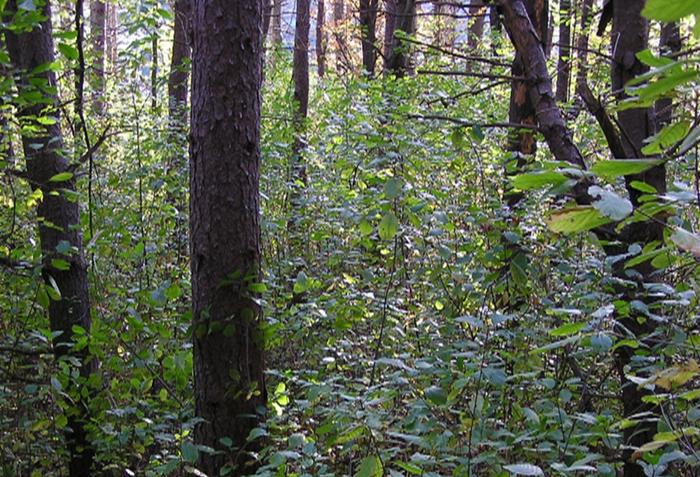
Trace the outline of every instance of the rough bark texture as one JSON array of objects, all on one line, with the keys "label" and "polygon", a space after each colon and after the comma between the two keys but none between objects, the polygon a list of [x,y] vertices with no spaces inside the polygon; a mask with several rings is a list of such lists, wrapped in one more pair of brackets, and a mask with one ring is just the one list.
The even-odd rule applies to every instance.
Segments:
[{"label": "rough bark texture", "polygon": [[384,14],[385,20],[383,54],[385,65],[385,69],[387,71],[386,64],[393,50],[393,39],[396,26],[396,0],[384,0],[384,8],[385,12]]},{"label": "rough bark texture", "polygon": [[467,43],[470,50],[473,50],[477,48],[482,44],[483,38],[485,21],[487,13],[487,9],[483,1],[484,0],[472,0],[468,10],[470,16],[468,24],[468,30]]},{"label": "rough bark texture", "polygon": [[387,69],[392,73],[398,77],[402,77],[410,71],[411,67],[410,44],[401,40],[397,33],[401,32],[405,35],[413,35],[415,31],[415,22],[416,0],[396,0],[396,20],[394,33],[392,41],[392,48],[387,58]]},{"label": "rough bark texture", "polygon": [[[305,124],[308,111],[309,79],[308,41],[310,25],[310,0],[297,0],[296,7],[296,20],[293,65],[294,98],[297,108],[294,119],[295,133],[295,139],[292,153],[291,164],[292,180],[291,203],[294,208],[298,207],[301,194],[301,189],[306,183],[306,168],[302,157],[302,153],[305,147]],[[289,224],[293,225],[295,221],[291,220]]]},{"label": "rough bark texture", "polygon": [[578,93],[581,86],[586,84],[587,80],[587,72],[588,50],[589,43],[588,38],[591,22],[591,17],[590,13],[593,0],[580,0],[580,27],[576,42],[577,73],[576,80],[576,88]]},{"label": "rough bark texture", "polygon": [[174,8],[175,17],[174,21],[173,46],[170,69],[168,80],[168,99],[169,115],[171,119],[175,119],[178,123],[182,123],[187,102],[188,79],[189,73],[188,63],[190,59],[191,51],[190,39],[189,39],[191,7],[190,0],[176,0]]},{"label": "rough bark texture", "polygon": [[335,38],[336,46],[336,73],[340,73],[347,69],[348,57],[347,47],[345,43],[345,36],[341,29],[345,19],[345,9],[344,0],[334,0],[333,7],[333,34]]},{"label": "rough bark texture", "polygon": [[571,31],[570,24],[572,15],[571,0],[560,0],[559,11],[560,15],[559,24],[559,33],[556,90],[556,99],[561,102],[566,102],[569,98],[569,91],[571,72],[571,64],[570,60],[571,50],[570,46],[571,38]]},{"label": "rough bark texture", "polygon": [[271,19],[273,6],[272,0],[264,0],[263,9],[263,44],[268,36]]},{"label": "rough bark texture", "polygon": [[317,7],[316,32],[316,46],[317,68],[317,74],[321,79],[325,74],[325,64],[326,42],[324,25],[325,26],[325,0],[318,0]]},{"label": "rough bark texture", "polygon": [[[661,54],[666,56],[674,54],[682,50],[682,42],[680,34],[680,29],[678,23],[667,23],[662,25],[660,43]],[[656,118],[660,127],[670,124],[673,118],[673,102],[672,98],[664,98],[656,102],[655,106],[656,112]]]},{"label": "rough bark texture", "polygon": [[360,4],[359,15],[361,30],[362,57],[363,71],[370,77],[374,76],[376,60],[376,22],[378,6],[378,0],[360,0]]},{"label": "rough bark texture", "polygon": [[108,3],[107,6],[106,32],[105,45],[106,60],[111,72],[116,63],[118,50],[117,45],[118,13],[118,8],[116,4]]},{"label": "rough bark texture", "polygon": [[[39,219],[39,235],[42,253],[42,274],[47,286],[51,287],[53,279],[62,296],[61,300],[51,300],[49,308],[50,327],[53,332],[61,332],[53,341],[56,358],[74,356],[81,362],[80,375],[84,379],[96,370],[96,361],[88,358],[85,351],[75,353],[72,349],[73,326],[80,326],[89,333],[91,322],[88,289],[87,267],[83,254],[82,238],[79,231],[80,215],[78,202],[67,199],[63,191],[76,192],[74,179],[58,182],[50,182],[51,178],[58,174],[70,171],[68,162],[61,150],[63,146],[59,120],[53,125],[45,126],[42,135],[22,138],[27,167],[26,175],[32,187],[39,187],[44,194],[37,211]],[[94,456],[94,450],[90,442],[87,429],[89,418],[89,398],[82,395],[80,388],[85,385],[75,379],[68,390],[75,400],[70,406],[73,413],[68,413],[68,426],[71,430],[66,432],[66,440],[70,456],[68,464],[70,477],[90,477]],[[31,71],[40,66],[54,61],[50,7],[48,1],[43,8],[45,20],[31,31],[17,35],[7,32],[6,37],[7,48],[14,67],[21,72]],[[47,104],[43,103],[20,108],[17,113],[20,121],[32,116],[40,116]],[[56,87],[56,78],[52,69],[33,75],[33,80],[40,79],[52,87]],[[17,84],[19,94],[38,91],[22,77]],[[51,265],[54,259],[63,259],[70,265],[66,271]],[[10,0],[6,7],[7,11],[17,11],[17,0]],[[62,253],[66,244],[74,250]],[[56,117],[60,112],[56,109],[51,114]],[[56,102],[56,97],[47,99]]]},{"label": "rough bark texture", "polygon": [[90,1],[90,33],[93,55],[94,87],[94,106],[97,113],[101,115],[104,114],[105,105],[103,97],[105,90],[105,41],[106,19],[106,4],[102,1]]},{"label": "rough bark texture", "polygon": [[[262,336],[260,330],[260,308],[248,286],[259,281],[261,261],[259,191],[261,90],[263,49],[262,40],[262,2],[243,0],[194,0],[193,5],[193,63],[190,168],[190,224],[194,325],[195,412],[204,421],[195,427],[195,441],[223,452],[217,455],[200,453],[199,469],[211,476],[217,475],[224,466],[232,467],[231,475],[247,475],[254,472],[250,445],[246,445],[246,436],[259,423],[266,401]],[[225,437],[232,439],[233,449],[226,449],[219,440]]]}]

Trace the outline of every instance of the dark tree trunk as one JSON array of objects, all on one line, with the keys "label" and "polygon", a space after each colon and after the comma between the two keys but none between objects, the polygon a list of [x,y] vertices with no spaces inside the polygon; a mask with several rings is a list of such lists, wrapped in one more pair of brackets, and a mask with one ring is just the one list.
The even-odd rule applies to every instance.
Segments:
[{"label": "dark tree trunk", "polygon": [[[294,118],[295,138],[291,160],[291,184],[290,201],[296,215],[302,190],[306,183],[306,166],[302,156],[305,145],[305,126],[308,110],[309,86],[309,72],[308,43],[310,24],[310,0],[296,0],[296,21],[294,45],[293,66],[294,99],[297,107]],[[292,228],[296,222],[296,217],[292,217],[289,223]]]},{"label": "dark tree trunk", "polygon": [[105,105],[104,101],[105,83],[105,41],[106,19],[106,4],[102,1],[97,1],[93,0],[90,4],[90,33],[93,53],[94,87],[94,106],[98,115],[104,114]]},{"label": "dark tree trunk", "polygon": [[479,47],[483,40],[484,28],[487,10],[483,0],[472,0],[469,7],[468,31],[467,36],[467,43],[470,51],[472,51]]},{"label": "dark tree trunk", "polygon": [[283,0],[273,0],[272,25],[272,41],[275,48],[282,44],[282,12]]},{"label": "dark tree trunk", "polygon": [[[91,323],[88,289],[87,268],[83,253],[82,237],[79,231],[80,217],[79,204],[71,197],[66,197],[66,192],[73,196],[75,192],[74,178],[52,183],[51,177],[72,171],[62,150],[63,146],[59,120],[53,125],[44,126],[33,124],[44,133],[22,138],[27,167],[26,175],[33,187],[38,186],[44,194],[37,211],[39,219],[39,235],[42,253],[42,274],[47,287],[56,285],[61,295],[61,300],[51,300],[49,308],[50,327],[54,333],[58,333],[53,342],[55,355],[59,359],[69,356],[75,357],[80,363],[80,379],[72,379],[68,390],[72,398],[68,415],[67,444],[70,456],[68,465],[70,477],[90,476],[94,457],[94,450],[88,434],[89,412],[89,392],[85,392],[83,380],[96,370],[97,362],[89,357],[86,350],[73,352],[73,327],[79,326],[89,334]],[[14,67],[21,72],[27,72],[54,61],[51,16],[49,1],[43,8],[44,21],[28,32],[20,34],[6,33],[7,48]],[[21,107],[17,112],[20,120],[31,121],[32,117],[41,116],[46,104],[42,103]],[[32,73],[32,80],[42,79],[54,89],[56,85],[55,74],[50,68],[40,73]],[[19,94],[38,91],[29,81],[21,78],[17,84]],[[5,9],[16,12],[17,0],[10,0]],[[56,259],[65,261],[69,267],[55,267]],[[54,109],[51,113],[55,118],[60,110]],[[54,104],[58,98],[52,97],[50,101]]]},{"label": "dark tree trunk", "polygon": [[151,68],[151,110],[156,112],[158,103],[158,70],[159,66],[158,64],[159,44],[157,26],[152,34],[151,45],[151,53],[152,57]]},{"label": "dark tree trunk", "polygon": [[174,20],[173,47],[170,70],[168,80],[168,99],[169,117],[178,124],[182,125],[187,102],[187,91],[189,71],[188,65],[191,53],[189,34],[190,28],[189,24],[191,13],[190,0],[176,0],[174,10],[175,16]]},{"label": "dark tree trunk", "polygon": [[326,42],[324,25],[325,23],[325,4],[324,0],[318,0],[317,9],[316,32],[316,46],[317,68],[318,77],[323,78],[325,74],[325,56]]},{"label": "dark tree trunk", "polygon": [[406,35],[413,35],[415,31],[415,18],[416,4],[415,0],[396,0],[396,20],[394,34],[392,40],[392,48],[387,58],[387,69],[397,77],[401,77],[407,74],[411,69],[410,44],[401,40],[397,34],[398,32],[402,32]]},{"label": "dark tree trunk", "polygon": [[580,10],[580,30],[577,37],[576,44],[577,71],[576,80],[576,90],[578,94],[587,81],[587,73],[588,49],[589,43],[588,38],[591,22],[591,17],[590,13],[593,0],[580,0],[581,7]]},{"label": "dark tree trunk", "polygon": [[569,91],[571,72],[570,60],[571,50],[570,46],[571,38],[571,30],[570,25],[572,12],[571,5],[571,0],[560,0],[559,11],[560,14],[558,59],[557,64],[556,99],[561,102],[566,102],[569,98]]},{"label": "dark tree trunk", "polygon": [[342,30],[345,17],[345,9],[344,0],[333,0],[333,34],[335,38],[336,48],[336,73],[340,74],[343,71],[347,69],[350,64],[349,59],[349,55],[345,41],[345,36]]},{"label": "dark tree trunk", "polygon": [[360,0],[359,16],[361,29],[362,57],[363,70],[369,77],[373,77],[375,72],[376,56],[376,21],[378,6],[378,0]]},{"label": "dark tree trunk", "polygon": [[393,39],[396,26],[396,0],[384,0],[385,19],[384,38],[383,55],[385,63],[385,70],[387,70],[386,63],[393,50]]},{"label": "dark tree trunk", "polygon": [[[260,307],[249,285],[259,282],[261,261],[259,191],[261,91],[263,50],[262,37],[262,2],[243,0],[195,0],[193,4],[193,55],[190,171],[190,212],[191,262],[194,322],[193,327],[196,416],[205,420],[195,427],[195,442],[222,452],[215,455],[200,452],[199,469],[214,477],[226,466],[231,467],[231,475],[254,474],[254,445],[245,442],[249,432],[259,424],[266,402],[264,375],[264,346],[260,325]],[[232,450],[222,445],[221,438],[232,439]]]},{"label": "dark tree trunk", "polygon": [[[661,54],[667,56],[680,52],[682,48],[682,42],[678,23],[667,23],[662,25],[660,43]],[[672,98],[664,98],[656,102],[655,106],[656,112],[656,118],[660,127],[670,124],[673,118],[673,102]]]}]

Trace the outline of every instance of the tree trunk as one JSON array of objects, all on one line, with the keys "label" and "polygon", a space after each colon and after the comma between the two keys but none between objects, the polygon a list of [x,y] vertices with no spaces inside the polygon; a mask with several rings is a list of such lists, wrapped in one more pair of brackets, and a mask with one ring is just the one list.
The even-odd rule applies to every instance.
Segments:
[{"label": "tree trunk", "polygon": [[106,4],[102,1],[94,0],[90,2],[90,31],[93,54],[94,86],[94,107],[98,115],[103,115],[105,111],[104,95],[105,89],[105,41],[106,19]]},{"label": "tree trunk", "polygon": [[349,54],[345,42],[345,35],[341,30],[345,17],[345,9],[344,0],[334,0],[333,7],[333,34],[335,38],[336,48],[336,73],[340,74],[343,71],[347,69],[348,59]]},{"label": "tree trunk", "polygon": [[386,65],[393,49],[393,41],[396,25],[396,0],[384,0],[385,18],[384,38],[383,55],[385,64],[384,66],[385,70],[388,70]]},{"label": "tree trunk", "polygon": [[487,14],[486,7],[483,0],[472,0],[469,7],[469,12],[467,40],[467,44],[470,51],[474,51],[483,42],[483,37],[486,14]]},{"label": "tree trunk", "polygon": [[151,53],[152,57],[151,68],[151,109],[154,113],[157,109],[158,103],[157,104],[158,96],[158,69],[159,67],[158,62],[159,44],[157,25],[152,34],[151,43]]},{"label": "tree trunk", "polygon": [[268,36],[271,19],[273,6],[272,4],[272,0],[264,0],[263,11],[263,44]]},{"label": "tree trunk", "polygon": [[[258,446],[245,442],[249,432],[259,424],[266,402],[264,375],[264,346],[260,325],[260,307],[250,286],[261,279],[259,186],[261,94],[263,50],[262,37],[262,2],[243,0],[195,0],[193,4],[193,54],[190,168],[190,202],[191,270],[192,274],[195,401],[196,416],[204,420],[195,427],[195,443],[216,449],[220,454],[199,453],[199,470],[215,477],[226,466],[231,468],[231,475],[247,475],[255,472],[253,452]],[[231,449],[221,443],[222,438],[232,439]]]},{"label": "tree trunk", "polygon": [[415,28],[415,18],[416,4],[415,0],[396,0],[396,20],[394,34],[392,40],[392,48],[387,58],[387,69],[397,77],[402,77],[410,71],[411,67],[410,44],[401,40],[397,34],[400,31],[409,36],[414,34]]},{"label": "tree trunk", "polygon": [[170,119],[181,125],[184,121],[184,114],[187,102],[188,80],[189,73],[188,64],[190,59],[189,22],[191,14],[190,0],[175,0],[174,12],[175,16],[174,21],[173,46],[170,70],[168,80],[168,101],[169,115]]},{"label": "tree trunk", "polygon": [[282,44],[282,12],[283,0],[273,0],[272,25],[272,41],[275,48]]},{"label": "tree trunk", "polygon": [[325,74],[325,54],[326,42],[324,26],[325,22],[325,4],[324,0],[318,0],[317,9],[316,34],[316,45],[317,67],[317,71],[319,78],[323,78]]},{"label": "tree trunk", "polygon": [[591,17],[590,13],[593,0],[580,0],[581,4],[580,13],[580,30],[576,42],[577,73],[576,78],[576,88],[577,94],[580,94],[581,88],[586,84],[587,80],[588,43],[588,38],[591,21]]},{"label": "tree trunk", "polygon": [[571,31],[570,24],[572,12],[571,5],[571,0],[560,0],[559,11],[560,15],[559,24],[559,52],[557,64],[556,97],[557,101],[564,102],[568,101],[571,71],[570,63],[571,47],[570,49],[571,35]]},{"label": "tree trunk", "polygon": [[117,60],[117,34],[118,24],[117,5],[111,2],[106,4],[107,12],[105,46],[106,60],[112,72]]},{"label": "tree trunk", "polygon": [[359,16],[361,29],[362,59],[363,70],[369,77],[373,77],[375,72],[376,56],[375,48],[376,46],[376,21],[378,6],[378,0],[360,0]]},{"label": "tree trunk", "polygon": [[[51,125],[40,125],[31,119],[42,115],[47,104],[41,103],[20,107],[17,113],[20,121],[27,121],[43,133],[22,137],[27,167],[26,176],[32,186],[42,189],[43,197],[38,206],[39,234],[42,253],[42,274],[47,287],[55,287],[60,291],[61,300],[50,300],[49,310],[50,328],[57,335],[53,341],[56,359],[72,357],[80,361],[79,378],[71,378],[70,386],[66,390],[71,396],[70,410],[67,414],[69,431],[65,434],[70,457],[68,465],[70,477],[90,476],[94,457],[94,450],[88,434],[89,412],[89,392],[85,392],[85,381],[97,368],[97,362],[89,357],[87,349],[77,352],[73,350],[73,328],[78,325],[89,334],[91,323],[88,289],[87,268],[83,253],[82,237],[79,231],[80,217],[79,204],[72,198],[75,194],[75,181],[72,177],[64,181],[54,182],[50,179],[58,174],[71,172],[66,156],[62,153],[63,144],[59,120]],[[21,72],[30,72],[42,65],[53,63],[54,59],[50,5],[47,1],[42,12],[45,19],[31,30],[20,34],[6,33],[7,48],[14,67]],[[52,88],[56,88],[56,78],[52,69],[45,69],[40,73],[31,73],[32,81],[41,79]],[[23,78],[16,83],[19,93],[33,93],[38,90]],[[9,0],[5,11],[17,11],[17,0]],[[56,108],[50,112],[56,118],[60,111]],[[50,101],[55,105],[57,98],[51,96]],[[57,266],[58,260],[62,260],[65,266]]]},{"label": "tree trunk", "polygon": [[[309,86],[309,72],[308,43],[310,24],[310,0],[296,0],[296,19],[293,62],[293,68],[294,98],[297,109],[294,116],[295,139],[292,152],[291,163],[291,184],[290,201],[295,215],[299,205],[302,190],[306,184],[306,166],[302,157],[305,146],[305,126],[308,110]],[[296,222],[296,216],[289,221],[290,229]]]}]

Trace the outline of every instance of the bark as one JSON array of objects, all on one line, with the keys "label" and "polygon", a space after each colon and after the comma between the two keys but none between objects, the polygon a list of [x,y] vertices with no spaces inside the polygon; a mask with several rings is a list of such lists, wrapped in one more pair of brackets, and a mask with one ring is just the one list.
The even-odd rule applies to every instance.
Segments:
[{"label": "bark", "polygon": [[[263,52],[262,31],[262,3],[245,0],[195,0],[193,4],[193,54],[190,168],[190,212],[191,262],[194,322],[193,327],[196,416],[204,420],[195,427],[195,442],[222,451],[216,455],[200,453],[199,469],[208,475],[218,475],[225,466],[231,467],[231,475],[247,475],[255,472],[254,445],[245,443],[249,432],[259,424],[266,402],[264,375],[264,346],[260,325],[260,307],[249,285],[259,282],[261,259],[259,190],[261,93]],[[219,439],[231,438],[233,449],[224,448]]]},{"label": "bark", "polygon": [[472,0],[469,7],[469,16],[467,43],[470,51],[475,50],[483,41],[484,28],[487,10],[483,0]]},{"label": "bark", "polygon": [[117,39],[118,19],[117,10],[118,8],[116,4],[109,2],[107,6],[106,33],[105,44],[106,61],[112,71],[117,60]]},{"label": "bark", "polygon": [[151,53],[152,57],[151,68],[151,110],[156,112],[158,104],[158,71],[159,65],[158,65],[159,43],[157,25],[152,34],[151,45]]},{"label": "bark", "polygon": [[98,115],[103,115],[105,111],[105,104],[103,98],[105,90],[105,41],[106,19],[106,4],[102,1],[96,1],[94,0],[90,2],[90,31],[93,54],[94,86],[94,106]]},{"label": "bark", "polygon": [[344,0],[334,0],[333,7],[333,32],[336,44],[336,72],[339,73],[348,68],[346,66],[349,62],[347,49],[343,32],[341,31],[343,23],[345,19],[345,9]]},{"label": "bark", "polygon": [[392,38],[392,48],[387,58],[387,69],[397,77],[402,77],[410,71],[411,67],[410,44],[401,40],[400,35],[413,35],[415,31],[415,22],[416,0],[396,0],[396,20],[394,34]]},{"label": "bark", "polygon": [[369,77],[373,77],[375,72],[376,56],[376,21],[378,6],[378,0],[360,0],[360,5],[359,14],[361,30],[362,58],[363,70]]},{"label": "bark", "polygon": [[189,72],[188,64],[190,59],[191,53],[189,34],[190,28],[189,24],[191,13],[190,0],[175,0],[174,12],[175,16],[174,21],[173,46],[170,69],[168,80],[168,99],[169,115],[170,119],[181,125],[184,121],[184,114],[187,103],[188,80]]},{"label": "bark", "polygon": [[[291,160],[292,181],[290,197],[293,209],[298,208],[302,189],[306,184],[306,168],[302,156],[305,145],[305,124],[308,112],[309,82],[308,42],[310,23],[310,0],[297,0],[296,7],[296,20],[293,65],[294,100],[297,107],[294,118],[295,138]],[[296,220],[292,219],[290,225],[294,224]]]},{"label": "bark", "polygon": [[318,0],[317,9],[316,32],[316,45],[317,67],[317,73],[320,78],[324,77],[325,73],[325,56],[326,42],[324,25],[325,23],[325,0]]},{"label": "bark", "polygon": [[272,27],[272,39],[273,45],[277,46],[281,45],[282,41],[282,27],[281,23],[282,13],[283,0],[273,0]]},{"label": "bark", "polygon": [[[668,56],[681,51],[682,47],[682,42],[678,23],[667,23],[662,25],[661,31],[660,46],[662,55]],[[655,105],[657,121],[660,127],[670,124],[673,118],[673,102],[672,98],[662,98]]]},{"label": "bark", "polygon": [[[72,430],[65,433],[70,456],[68,464],[70,477],[90,476],[94,458],[94,450],[88,435],[89,411],[89,393],[82,389],[86,385],[79,382],[96,371],[97,363],[87,355],[87,350],[73,351],[73,326],[80,326],[89,334],[91,323],[88,287],[87,268],[83,253],[82,237],[79,231],[80,216],[79,203],[66,197],[65,190],[72,196],[75,192],[75,179],[51,183],[51,178],[60,173],[70,172],[68,161],[62,151],[63,145],[59,120],[53,125],[44,126],[33,124],[43,133],[22,138],[27,167],[26,176],[32,186],[42,189],[43,198],[38,206],[39,234],[42,253],[42,274],[47,287],[56,286],[62,295],[60,300],[51,300],[49,307],[50,328],[54,333],[58,333],[53,342],[56,359],[74,357],[81,363],[79,372],[81,380],[72,379],[68,391],[73,398],[68,415],[68,427]],[[6,33],[7,48],[14,67],[21,72],[29,72],[40,66],[54,61],[50,5],[47,1],[43,9],[44,20],[30,31],[19,34]],[[32,116],[41,116],[46,104],[41,102],[19,108],[17,112],[19,121],[31,121]],[[41,79],[52,88],[56,88],[56,78],[53,70],[47,69],[39,73],[32,73],[32,82]],[[22,77],[17,84],[19,94],[32,93],[38,90]],[[6,11],[17,11],[17,0],[9,0]],[[67,269],[54,267],[55,259],[64,260],[68,265]],[[55,117],[59,115],[59,110],[55,109],[50,113]],[[49,97],[50,102],[55,105],[57,97]],[[63,252],[67,244],[72,251]]]},{"label": "bark", "polygon": [[263,44],[268,36],[271,19],[273,6],[272,0],[264,0],[263,9]]},{"label": "bark", "polygon": [[570,60],[571,50],[570,46],[571,36],[570,19],[572,15],[571,0],[560,0],[559,11],[560,15],[559,26],[559,52],[557,64],[556,99],[561,102],[566,102],[569,98],[569,91],[571,72],[571,64]]},{"label": "bark", "polygon": [[589,43],[588,38],[591,22],[591,17],[590,13],[593,0],[581,0],[580,15],[580,30],[576,42],[577,73],[576,80],[576,88],[578,93],[581,85],[585,85],[587,80],[587,72],[588,50]]},{"label": "bark", "polygon": [[396,25],[396,0],[384,0],[385,20],[383,54],[385,65],[385,71],[386,69],[386,63],[393,50],[393,41]]}]

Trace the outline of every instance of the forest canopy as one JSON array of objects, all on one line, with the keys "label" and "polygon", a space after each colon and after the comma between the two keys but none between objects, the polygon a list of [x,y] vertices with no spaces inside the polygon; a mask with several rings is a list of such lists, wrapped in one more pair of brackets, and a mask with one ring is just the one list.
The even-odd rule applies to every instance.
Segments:
[{"label": "forest canopy", "polygon": [[0,476],[8,477],[67,476],[467,477],[556,476],[656,477],[700,475],[700,2],[694,0],[109,0],[0,0]]}]

